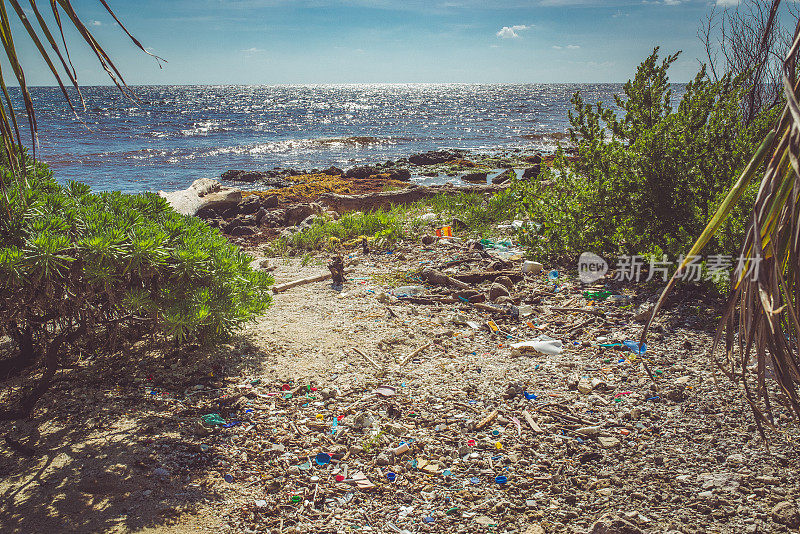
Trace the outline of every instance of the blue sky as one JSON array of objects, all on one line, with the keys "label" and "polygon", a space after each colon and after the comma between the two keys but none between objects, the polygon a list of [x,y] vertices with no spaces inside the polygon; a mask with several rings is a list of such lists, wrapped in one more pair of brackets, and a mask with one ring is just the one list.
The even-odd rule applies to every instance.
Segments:
[{"label": "blue sky", "polygon": [[[73,0],[73,5],[121,67],[130,84],[266,84],[299,83],[438,82],[622,82],[631,77],[637,64],[658,44],[664,53],[683,50],[683,55],[671,69],[672,81],[685,82],[696,73],[703,51],[696,34],[701,21],[715,1],[701,0],[508,0],[348,0],[107,0],[130,30],[146,46],[169,61],[162,68],[131,45],[97,0]],[[108,79],[82,43],[74,38],[71,50],[82,84],[108,84]],[[27,77],[30,85],[54,83],[42,64],[34,60]],[[25,57],[33,57],[31,45],[19,44]],[[736,0],[715,0],[722,4],[735,4]]]}]

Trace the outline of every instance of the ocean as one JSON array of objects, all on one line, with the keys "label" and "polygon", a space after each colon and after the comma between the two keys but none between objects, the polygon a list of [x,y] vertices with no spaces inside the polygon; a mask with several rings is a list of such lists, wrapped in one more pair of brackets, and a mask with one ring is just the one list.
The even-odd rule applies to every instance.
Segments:
[{"label": "ocean", "polygon": [[460,148],[491,153],[519,148],[553,150],[559,135],[567,130],[571,96],[578,90],[588,102],[613,103],[612,94],[622,92],[619,84],[371,84],[359,85],[236,86],[134,86],[135,101],[128,98],[112,87],[87,87],[82,90],[86,104],[75,118],[56,87],[31,88],[39,125],[39,158],[49,163],[59,181],[75,180],[87,183],[95,190],[134,192],[183,189],[200,177],[215,178],[228,169],[267,170],[275,167],[307,169],[380,162],[440,148]]}]

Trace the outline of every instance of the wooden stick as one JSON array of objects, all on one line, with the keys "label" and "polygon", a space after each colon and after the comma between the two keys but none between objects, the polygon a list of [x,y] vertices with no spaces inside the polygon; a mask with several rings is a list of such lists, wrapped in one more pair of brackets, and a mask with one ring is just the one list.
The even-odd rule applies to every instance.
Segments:
[{"label": "wooden stick", "polygon": [[317,276],[305,278],[282,284],[273,286],[272,290],[275,294],[300,285],[326,280],[331,278],[331,273],[325,273]]},{"label": "wooden stick", "polygon": [[[313,277],[309,277],[282,284],[276,285],[272,288],[273,293],[279,293],[294,287],[320,281],[323,281],[331,278],[331,272],[319,275]],[[343,272],[348,273],[353,272],[353,269],[347,269]]]},{"label": "wooden stick", "polygon": [[368,356],[357,348],[353,347],[352,350],[362,356],[377,369],[383,369],[383,367],[376,362],[370,357]]},{"label": "wooden stick", "polygon": [[499,414],[499,410],[495,410],[477,424],[475,428],[476,430],[480,430],[491,423],[496,419]]},{"label": "wooden stick", "polygon": [[430,342],[425,345],[415,350],[400,361],[398,362],[401,367],[408,363],[411,360],[434,343]]}]

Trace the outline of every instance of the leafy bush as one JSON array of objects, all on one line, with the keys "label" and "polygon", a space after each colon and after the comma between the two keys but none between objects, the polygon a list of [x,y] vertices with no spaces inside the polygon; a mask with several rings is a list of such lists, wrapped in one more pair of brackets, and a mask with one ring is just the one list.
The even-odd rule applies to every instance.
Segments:
[{"label": "leafy bush", "polygon": [[[704,66],[689,84],[677,107],[673,108],[667,70],[679,55],[668,56],[660,62],[657,49],[638,67],[635,77],[623,86],[623,95],[614,95],[621,115],[599,103],[594,106],[587,104],[577,92],[572,99],[575,112],[570,114],[570,138],[577,151],[576,158],[567,159],[561,152],[545,186],[540,183],[521,184],[518,189],[523,211],[542,225],[541,233],[523,239],[531,252],[548,256],[579,253],[585,250],[613,254],[666,254],[674,258],[700,233],[724,195],[747,162],[774,118],[774,112],[765,112],[749,125],[742,122],[740,105],[743,89],[739,81],[728,77],[716,82],[709,80]],[[731,253],[744,226],[742,218],[730,221],[727,232],[719,236],[710,253]],[[740,218],[748,211],[740,210]]]},{"label": "leafy bush", "polygon": [[119,340],[140,338],[144,334],[167,333],[176,343],[213,341],[227,337],[243,322],[264,311],[271,300],[267,291],[272,278],[249,269],[250,258],[199,219],[178,215],[156,194],[91,193],[87,185],[73,182],[61,187],[44,164],[28,162],[27,178],[18,178],[4,166],[5,193],[0,200],[0,311],[0,335],[9,335],[14,341],[19,354],[0,362],[0,379],[38,363],[45,368],[39,383],[21,402],[22,413],[29,412],[62,361],[78,351],[110,349]]},{"label": "leafy bush", "polygon": [[[302,250],[336,249],[343,245],[356,246],[365,238],[369,241],[376,241],[380,244],[389,244],[402,238],[405,234],[403,226],[403,208],[395,208],[390,210],[381,209],[365,212],[353,212],[342,215],[337,221],[324,217],[317,218],[312,224],[289,237],[281,238],[283,244]],[[274,248],[282,248],[279,242]]]}]

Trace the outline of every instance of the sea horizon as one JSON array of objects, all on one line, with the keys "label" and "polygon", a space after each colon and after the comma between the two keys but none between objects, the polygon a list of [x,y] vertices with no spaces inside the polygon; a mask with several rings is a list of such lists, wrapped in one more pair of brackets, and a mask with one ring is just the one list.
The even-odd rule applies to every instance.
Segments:
[{"label": "sea horizon", "polygon": [[[518,150],[552,152],[567,129],[572,95],[579,90],[587,102],[603,102],[613,107],[613,94],[621,92],[621,84],[471,83],[289,84],[267,85],[132,85],[133,100],[113,86],[82,86],[83,103],[73,98],[79,117],[68,107],[58,86],[31,87],[39,125],[38,157],[50,165],[59,181],[75,180],[89,184],[95,191],[114,190],[133,192],[183,189],[199,178],[217,178],[227,170],[263,171],[278,168],[305,170],[335,166],[343,168],[392,160],[431,150],[456,149],[492,154]],[[443,176],[424,183],[446,183],[451,178]],[[681,84],[674,84],[676,95],[681,92]]]}]

